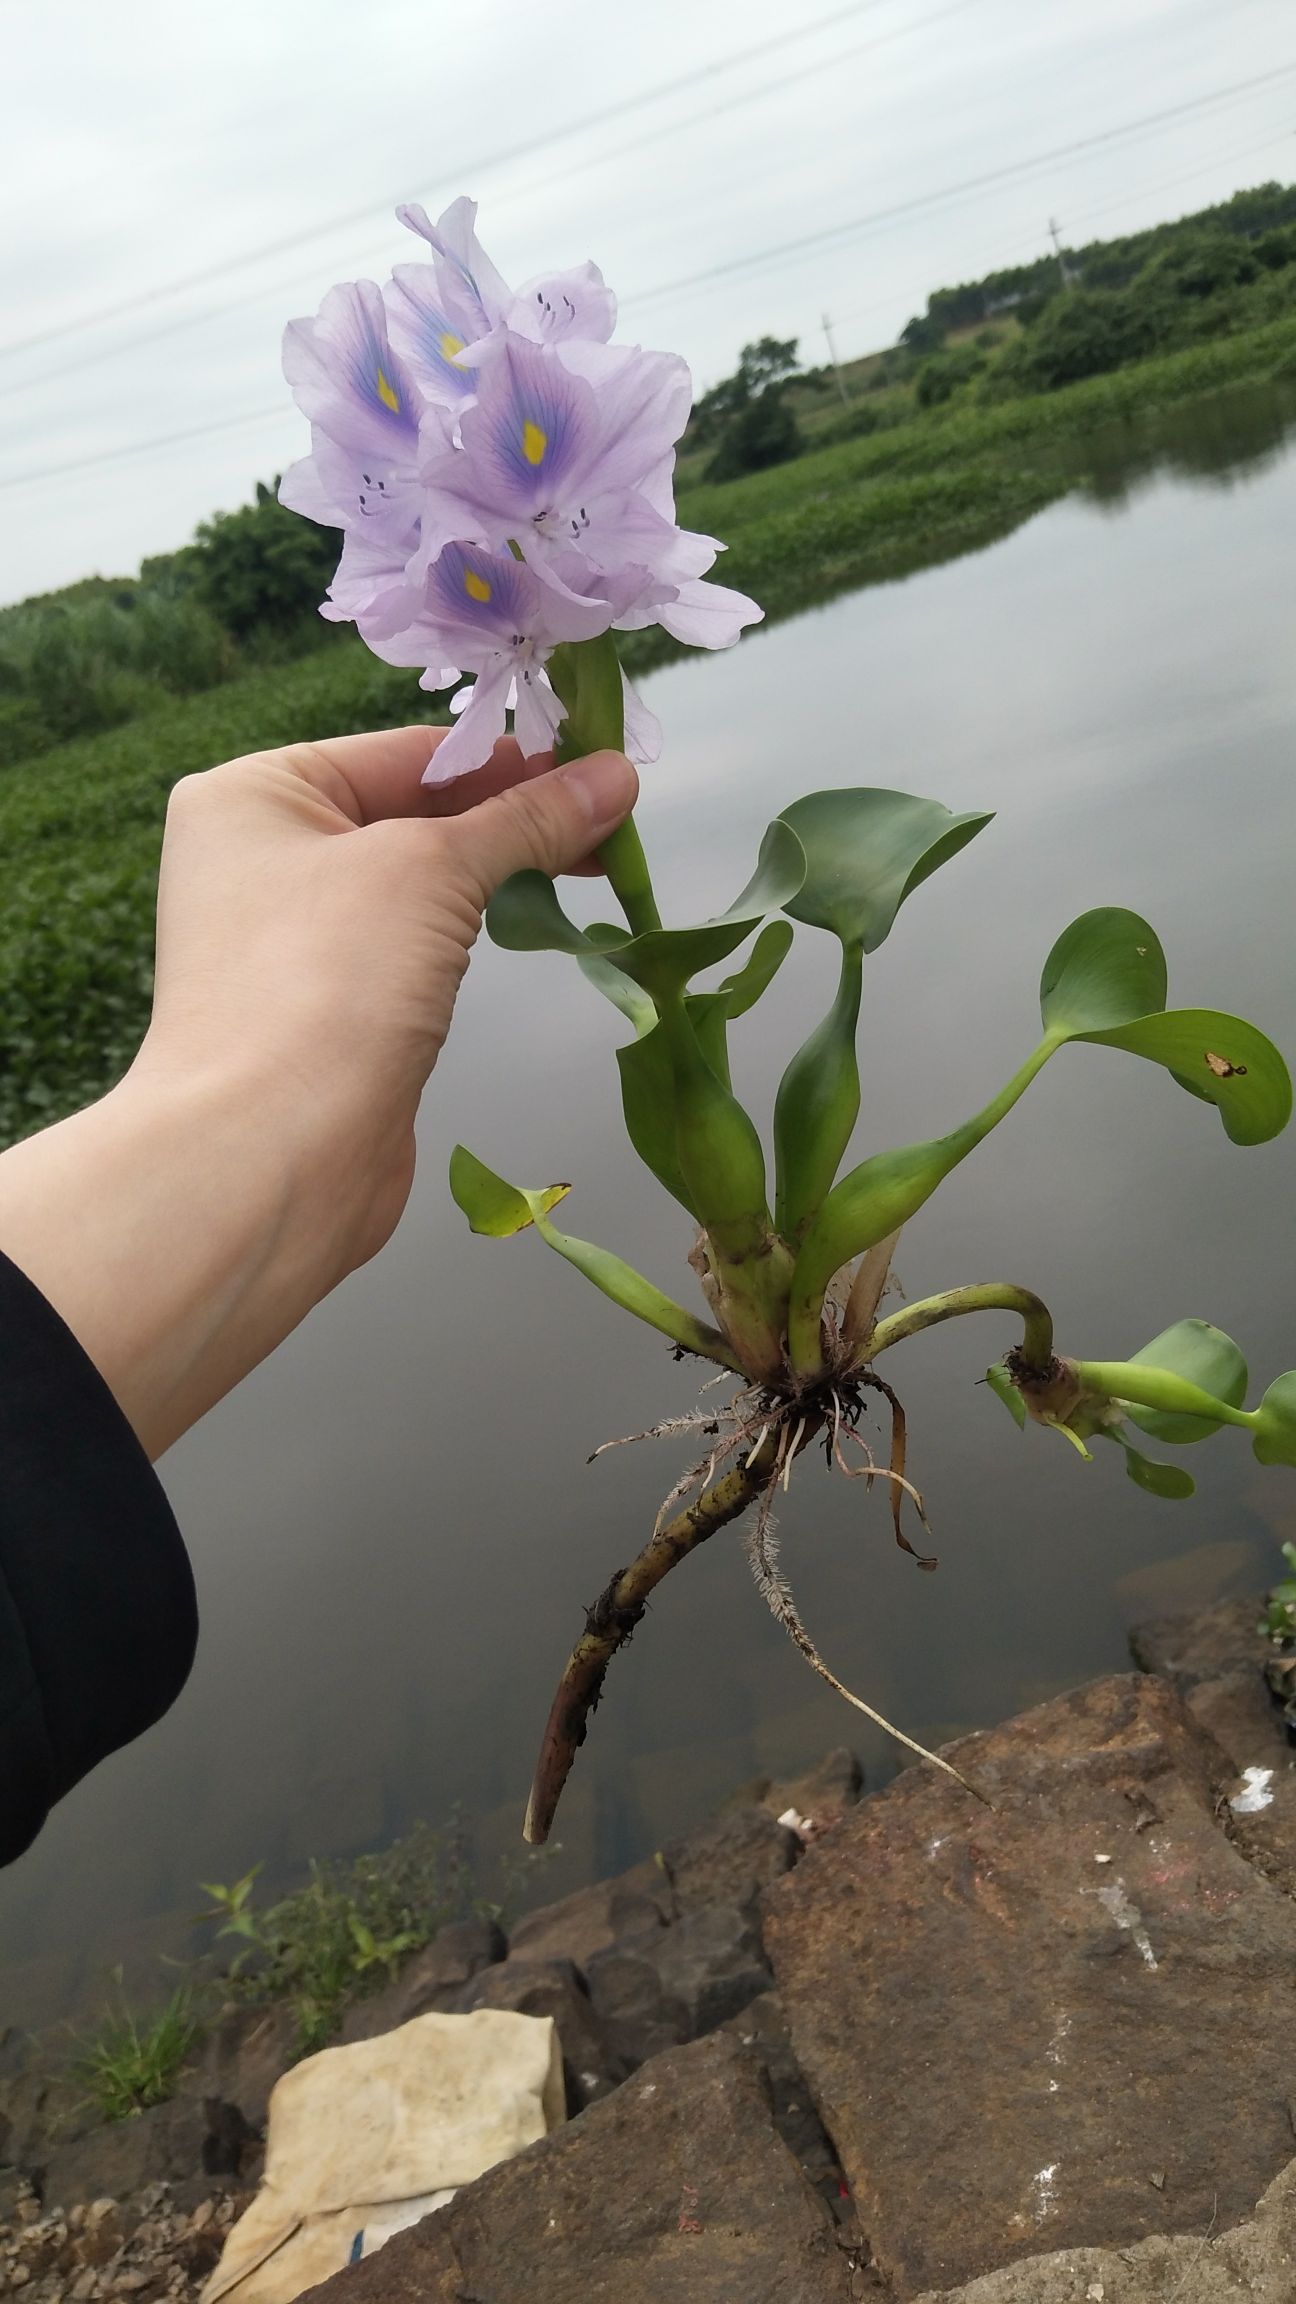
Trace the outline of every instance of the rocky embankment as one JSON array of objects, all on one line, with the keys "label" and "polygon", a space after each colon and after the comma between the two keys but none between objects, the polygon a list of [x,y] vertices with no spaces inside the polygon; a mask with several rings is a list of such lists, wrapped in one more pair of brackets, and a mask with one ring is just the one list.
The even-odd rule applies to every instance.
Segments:
[{"label": "rocky embankment", "polygon": [[[542,2142],[463,2189],[449,2205],[314,2293],[337,2304],[723,2304],[1235,2304],[1296,2304],[1296,1766],[1281,1712],[1264,1679],[1257,1600],[1144,1627],[1133,1643],[1141,1671],[1096,1682],[949,1749],[981,1797],[920,1766],[866,1799],[846,1753],[797,1785],[761,1786],[636,1870],[525,1917],[507,1941],[485,1922],[449,1927],[386,1988],[352,2010],[342,2037],[360,2038],[434,2009],[510,2008],[556,2019],[572,2118]],[[42,2081],[15,2043],[0,2052],[0,2158],[28,2172],[1,2190],[0,2285],[42,2300],[196,2295],[231,2215],[255,2181],[267,2095],[290,2050],[280,2013],[237,2008],[215,2026],[174,2102],[122,2125],[50,2142]]]}]

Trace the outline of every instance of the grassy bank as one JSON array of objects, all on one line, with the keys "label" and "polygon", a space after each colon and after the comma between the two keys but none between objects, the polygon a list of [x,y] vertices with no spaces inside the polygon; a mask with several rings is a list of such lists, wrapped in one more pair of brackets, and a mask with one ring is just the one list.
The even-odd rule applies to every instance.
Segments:
[{"label": "grassy bank", "polygon": [[[100,736],[81,739],[0,773],[0,831],[4,900],[0,923],[0,1141],[8,1141],[93,1096],[122,1071],[138,1041],[148,1012],[154,883],[166,794],[178,776],[250,749],[417,718],[424,703],[412,673],[385,669],[356,642],[335,643],[317,654],[233,680]],[[887,580],[985,546],[1076,485],[1083,468],[1077,445],[1097,429],[1135,421],[1222,386],[1296,372],[1296,317],[1033,398],[923,411],[855,437],[866,403],[833,419],[837,437],[798,460],[720,487],[681,484],[680,518],[729,542],[719,575],[760,599],[775,620],[851,588]],[[680,651],[662,635],[633,635],[624,650],[628,666],[643,668]]]},{"label": "grassy bank", "polygon": [[417,719],[425,702],[411,674],[381,666],[357,640],[182,700],[105,735],[78,740],[0,774],[0,1142],[8,1142],[100,1093],[129,1063],[147,1019],[151,985],[154,891],[167,794],[178,777],[250,750]]}]

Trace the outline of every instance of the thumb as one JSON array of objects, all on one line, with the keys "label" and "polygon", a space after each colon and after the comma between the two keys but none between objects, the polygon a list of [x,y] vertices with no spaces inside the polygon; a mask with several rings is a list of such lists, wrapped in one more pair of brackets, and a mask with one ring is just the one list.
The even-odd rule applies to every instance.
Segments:
[{"label": "thumb", "polygon": [[533,868],[552,876],[579,865],[616,829],[634,805],[639,781],[630,761],[618,753],[603,750],[511,787],[453,818],[442,819],[439,828],[477,890],[483,907],[504,879],[520,869]]}]

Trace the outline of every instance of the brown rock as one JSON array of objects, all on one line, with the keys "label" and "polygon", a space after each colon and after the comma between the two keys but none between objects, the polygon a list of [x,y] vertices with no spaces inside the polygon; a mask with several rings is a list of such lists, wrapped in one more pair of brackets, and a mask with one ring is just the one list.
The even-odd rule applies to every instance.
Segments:
[{"label": "brown rock", "polygon": [[72,2141],[54,2147],[45,2157],[42,2192],[47,2207],[66,2209],[78,2201],[93,2201],[104,2193],[118,2198],[152,2184],[173,2182],[200,2175],[207,2122],[203,2106],[188,2098],[178,2098],[121,2121],[100,2125]]},{"label": "brown rock", "polygon": [[983,1808],[934,1770],[915,1768],[852,1812],[766,1900],[765,1938],[796,2053],[843,2165],[876,2257],[902,2300],[1045,2249],[1127,2245],[1159,2230],[1226,2230],[1242,2218],[1291,2155],[1293,2086],[1288,2031],[1296,1947],[1296,1909],[1242,1858],[1216,1821],[1217,1786],[1229,1765],[1168,1683],[1134,1676],[1099,1682],[955,1748],[959,1765],[995,1807]]},{"label": "brown rock", "polygon": [[757,1916],[751,1906],[709,1905],[686,1914],[644,1951],[656,1969],[667,1996],[682,2003],[688,2017],[688,2038],[699,2038],[734,2016],[770,1987],[771,1975],[762,1948]]},{"label": "brown rock", "polygon": [[766,1886],[786,1873],[800,1854],[800,1843],[756,1802],[728,1809],[666,1845],[661,1859],[671,1889],[673,1910],[676,1917],[711,1904],[742,1905],[754,1902]]},{"label": "brown rock", "polygon": [[540,1961],[512,1957],[479,1973],[463,1990],[456,2007],[466,2013],[482,2008],[506,2009],[533,2016],[550,2016],[556,2025],[563,2059],[569,2112],[574,2114],[606,2094],[624,2077],[626,2068],[612,2057],[579,1971],[568,1961]]},{"label": "brown rock", "polygon": [[838,2244],[832,2218],[774,2131],[760,2061],[728,2035],[719,2034],[658,2059],[603,2104],[462,2191],[449,2206],[389,2242],[381,2251],[311,2293],[324,2304],[557,2304],[851,2304],[851,2259]]},{"label": "brown rock", "polygon": [[649,1928],[666,1923],[671,1911],[669,1884],[661,1866],[651,1858],[617,1878],[593,1884],[555,1902],[523,1915],[513,1926],[510,1937],[510,1951],[531,1959],[568,1958],[583,1969],[591,1958],[625,1932]]},{"label": "brown rock", "polygon": [[796,1777],[772,1781],[760,1794],[760,1803],[776,1819],[791,1808],[820,1830],[830,1828],[846,1809],[857,1805],[863,1789],[863,1770],[856,1754],[844,1746],[831,1749],[813,1768]]},{"label": "brown rock", "polygon": [[586,1975],[589,1993],[608,2054],[623,2073],[631,2073],[651,2058],[690,2039],[690,2014],[683,2002],[667,1991],[657,1964],[645,1948],[623,1948],[615,1942],[589,1960]]},{"label": "brown rock", "polygon": [[[1252,1863],[1290,1897],[1296,1897],[1296,1764],[1287,1759],[1267,1771],[1268,1781],[1252,1789],[1243,1780],[1229,1786],[1228,1828],[1231,1837]],[[1257,1793],[1263,1805],[1253,1806]]]},{"label": "brown rock", "polygon": [[1265,1680],[1264,1669],[1270,1650],[1259,1629],[1264,1603],[1260,1594],[1222,1601],[1193,1613],[1160,1618],[1134,1627],[1129,1636],[1131,1652],[1142,1669],[1170,1680],[1191,1708],[1232,1759],[1237,1768],[1284,1762],[1292,1751],[1280,1708]]},{"label": "brown rock", "polygon": [[285,2004],[257,2005],[235,2003],[225,2008],[213,2022],[194,2058],[192,2071],[182,2081],[182,2093],[197,2100],[215,2099],[236,2107],[253,2130],[264,2129],[271,2089],[298,2054],[295,2016]]},{"label": "brown rock", "polygon": [[1290,2304],[1296,2293],[1296,2162],[1292,2162],[1263,2196],[1253,2218],[1220,2235],[1211,2230],[1148,2239],[1126,2250],[1086,2249],[1033,2257],[957,2289],[926,2294],[918,2304],[1240,2304]]}]

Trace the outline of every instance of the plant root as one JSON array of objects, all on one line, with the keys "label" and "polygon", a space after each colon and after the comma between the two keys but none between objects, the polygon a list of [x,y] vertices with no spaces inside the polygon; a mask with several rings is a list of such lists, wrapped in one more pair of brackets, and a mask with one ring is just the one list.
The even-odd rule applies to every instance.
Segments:
[{"label": "plant root", "polygon": [[781,1460],[774,1442],[768,1438],[751,1457],[710,1486],[675,1518],[657,1529],[631,1566],[617,1571],[586,1615],[586,1627],[563,1672],[544,1731],[523,1828],[524,1840],[541,1845],[548,1837],[561,1793],[598,1701],[612,1656],[631,1636],[643,1616],[652,1591],[667,1573],[722,1527],[740,1516],[775,1478]]},{"label": "plant root", "polygon": [[[659,1508],[650,1540],[629,1567],[616,1571],[587,1613],[585,1627],[563,1670],[543,1734],[523,1829],[526,1841],[539,1845],[547,1839],[562,1791],[598,1703],[613,1655],[631,1638],[660,1580],[711,1536],[759,1502],[752,1564],[768,1603],[815,1670],[846,1699],[904,1745],[963,1782],[958,1773],[898,1730],[835,1679],[804,1632],[785,1582],[771,1564],[763,1582],[760,1562],[769,1543],[773,1495],[779,1484],[787,1492],[796,1458],[823,1432],[827,1459],[849,1478],[888,1482],[895,1541],[925,1569],[935,1569],[935,1557],[917,1553],[900,1525],[905,1497],[909,1498],[926,1533],[931,1534],[921,1493],[906,1474],[906,1428],[903,1407],[891,1388],[870,1369],[861,1369],[805,1393],[782,1393],[761,1382],[744,1386],[726,1403],[697,1409],[603,1444],[587,1460],[592,1463],[608,1450],[645,1440],[699,1432],[713,1445],[677,1479]],[[858,1427],[867,1390],[884,1397],[892,1414],[889,1463],[878,1465]],[[865,1461],[854,1468],[846,1461],[844,1442],[854,1442]]]},{"label": "plant root", "polygon": [[974,1798],[989,1808],[993,1804],[950,1763],[934,1753],[888,1721],[881,1713],[851,1691],[827,1666],[804,1626],[779,1563],[773,1508],[774,1490],[772,1483],[761,1499],[759,1508],[744,1541],[756,1585],[775,1619],[782,1626],[811,1667],[843,1699],[883,1729],[895,1741],[952,1778]]}]

